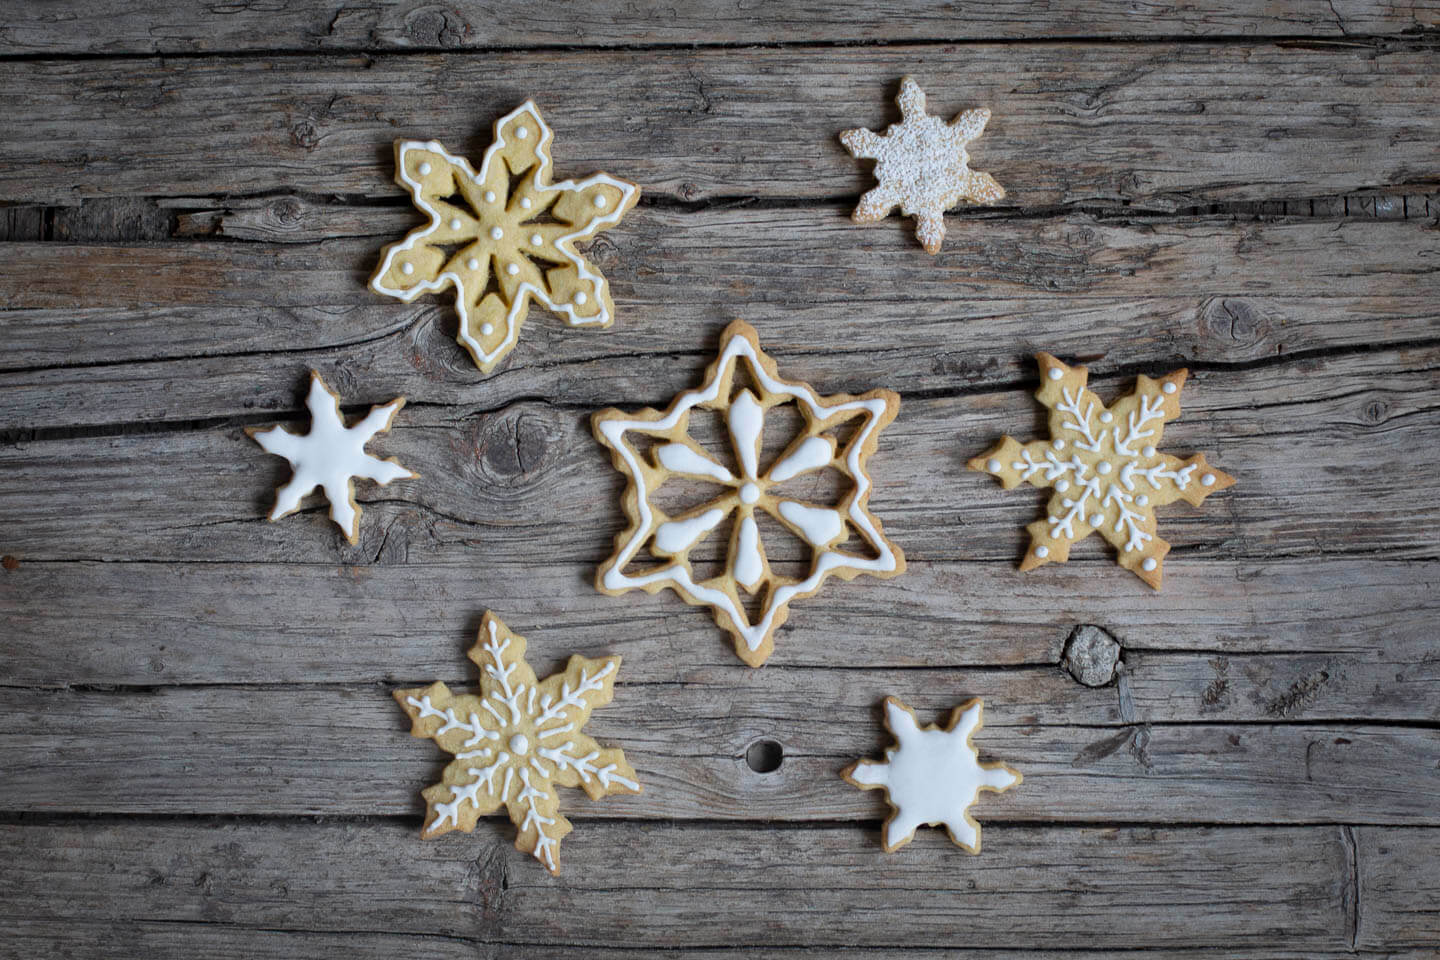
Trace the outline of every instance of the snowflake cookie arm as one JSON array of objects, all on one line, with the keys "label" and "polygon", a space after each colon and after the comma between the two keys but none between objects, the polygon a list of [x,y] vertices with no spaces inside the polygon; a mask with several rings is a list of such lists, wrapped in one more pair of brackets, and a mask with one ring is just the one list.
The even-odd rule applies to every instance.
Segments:
[{"label": "snowflake cookie arm", "polygon": [[1023,483],[1039,487],[1069,488],[1073,484],[1084,481],[1090,474],[1090,466],[1071,449],[1057,449],[1052,441],[1034,441],[1024,444],[1006,434],[992,449],[966,462],[968,469],[988,473],[1000,480],[1003,489],[1010,490]]},{"label": "snowflake cookie arm", "polygon": [[477,643],[468,651],[467,655],[480,669],[481,710],[488,713],[499,729],[522,726],[534,712],[533,701],[538,694],[535,674],[525,659],[526,639],[515,634],[492,612],[487,611],[482,619]]},{"label": "snowflake cookie arm", "polygon": [[[538,685],[534,725],[538,744],[546,746],[561,743],[573,733],[580,732],[594,709],[610,702],[613,696],[613,686],[621,661],[619,655],[595,660],[576,655],[570,658],[564,671],[548,677]],[[604,796],[604,790],[592,796]]]},{"label": "snowflake cookie arm", "polygon": [[504,786],[498,775],[505,762],[500,759],[501,739],[497,724],[484,711],[481,697],[452,694],[445,684],[438,682],[428,687],[397,690],[393,695],[412,721],[411,735],[433,739],[443,750],[457,757],[445,770],[441,781],[421,791],[428,807],[421,835],[430,838],[455,830],[472,831],[479,817],[492,813],[505,803]]}]

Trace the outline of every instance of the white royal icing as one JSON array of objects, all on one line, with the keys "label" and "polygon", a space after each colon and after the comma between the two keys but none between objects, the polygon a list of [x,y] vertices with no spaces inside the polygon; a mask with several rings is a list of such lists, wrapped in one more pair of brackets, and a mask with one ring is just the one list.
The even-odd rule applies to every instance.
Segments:
[{"label": "white royal icing", "polygon": [[944,824],[956,842],[974,852],[979,848],[979,827],[967,812],[982,788],[1002,792],[1020,781],[1020,776],[1002,765],[979,765],[976,749],[969,743],[969,737],[980,726],[983,706],[979,699],[971,703],[951,730],[920,728],[911,712],[892,698],[886,701],[886,722],[897,743],[886,751],[885,762],[861,761],[848,773],[851,780],[865,787],[883,787],[895,812],[885,826],[884,848],[891,851],[908,841],[921,824]]},{"label": "white royal icing", "polygon": [[328,388],[318,374],[312,374],[306,405],[313,421],[306,435],[295,435],[279,427],[251,432],[251,436],[269,453],[285,457],[293,468],[293,478],[280,488],[268,519],[277,520],[299,509],[303,497],[319,486],[330,503],[330,517],[353,543],[358,537],[358,511],[353,502],[352,478],[367,478],[384,485],[398,479],[411,478],[417,475],[392,461],[379,459],[366,453],[363,448],[372,437],[388,430],[393,416],[406,403],[402,397],[374,408],[357,425],[346,427],[340,412],[338,399]]}]

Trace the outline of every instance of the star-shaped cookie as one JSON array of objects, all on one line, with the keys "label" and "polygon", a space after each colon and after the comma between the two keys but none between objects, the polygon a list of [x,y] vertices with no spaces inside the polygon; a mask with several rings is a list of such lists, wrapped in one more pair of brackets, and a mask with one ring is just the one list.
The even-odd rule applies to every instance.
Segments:
[{"label": "star-shaped cookie", "polygon": [[988,109],[971,109],[956,116],[949,124],[925,112],[926,98],[918,84],[909,76],[903,78],[897,99],[903,122],[891,125],[882,135],[861,127],[842,132],[839,139],[855,158],[877,160],[874,175],[880,184],[865,194],[851,216],[856,223],[869,223],[884,219],[897,204],[903,215],[916,217],[916,234],[925,250],[932,255],[940,251],[945,233],[943,213],[963,201],[990,205],[1005,197],[1005,191],[989,174],[971,170],[966,145],[979,136],[992,115]]},{"label": "star-shaped cookie", "polygon": [[358,423],[347,428],[340,413],[338,396],[326,385],[318,372],[312,370],[306,404],[312,416],[311,430],[305,435],[296,435],[278,426],[267,428],[246,428],[247,434],[269,453],[285,457],[293,467],[293,478],[278,489],[275,503],[267,518],[273,522],[299,510],[302,498],[319,486],[330,503],[330,518],[341,527],[351,545],[357,543],[360,509],[354,498],[354,477],[372,479],[384,486],[394,480],[419,476],[391,458],[382,460],[366,453],[363,447],[376,434],[388,431],[394,417],[406,402],[403,397],[375,407]]}]

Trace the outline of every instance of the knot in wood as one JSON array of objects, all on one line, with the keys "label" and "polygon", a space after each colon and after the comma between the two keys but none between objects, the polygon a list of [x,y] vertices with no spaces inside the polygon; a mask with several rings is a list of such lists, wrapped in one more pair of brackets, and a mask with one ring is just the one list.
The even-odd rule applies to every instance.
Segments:
[{"label": "knot in wood", "polygon": [[483,418],[476,428],[474,444],[479,470],[486,480],[506,486],[514,486],[533,479],[559,458],[567,432],[566,426],[553,410],[543,406],[527,405],[522,407],[511,407]]},{"label": "knot in wood", "polygon": [[1062,667],[1078,682],[1088,687],[1099,687],[1107,685],[1115,679],[1120,661],[1121,647],[1112,635],[1102,628],[1094,625],[1077,625],[1067,640],[1061,662]]},{"label": "knot in wood", "polygon": [[1270,319],[1263,310],[1253,303],[1242,298],[1219,297],[1208,300],[1202,309],[1201,325],[1203,334],[1208,337],[1248,347],[1269,339],[1272,326]]}]

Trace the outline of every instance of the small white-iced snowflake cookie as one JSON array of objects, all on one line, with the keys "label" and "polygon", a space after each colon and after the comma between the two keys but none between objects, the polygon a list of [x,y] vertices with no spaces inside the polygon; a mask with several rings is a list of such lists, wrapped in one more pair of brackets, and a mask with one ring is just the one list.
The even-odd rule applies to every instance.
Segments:
[{"label": "small white-iced snowflake cookie", "polygon": [[[722,334],[720,355],[707,371],[701,386],[676,397],[667,411],[603,409],[591,418],[594,433],[628,481],[622,502],[629,525],[616,539],[616,552],[598,569],[596,589],[613,596],[638,588],[653,593],[668,586],[690,604],[711,607],[717,624],[732,634],[737,655],[753,668],[762,665],[772,652],[774,632],[785,622],[791,601],[815,594],[830,575],[849,580],[862,573],[889,578],[905,571],[904,553],[885,537],[881,523],[867,509],[872,483],[865,469],[882,429],[896,416],[900,397],[890,390],[874,390],[861,396],[820,396],[807,384],[779,379],[774,361],[761,349],[755,329],[737,319]],[[771,568],[760,523],[780,525],[810,552],[806,575],[785,577]],[[697,409],[720,413],[733,457],[714,457],[690,435],[691,413]],[[783,404],[797,410],[802,424],[777,456],[761,462],[768,414]],[[718,575],[697,580],[691,554],[729,519],[727,556]],[[699,504],[671,515],[654,499],[660,486],[679,478],[708,490]],[[846,487],[833,502],[811,502],[807,489],[825,471],[833,471]],[[626,572],[647,546],[651,562],[645,570]],[[863,543],[864,556],[844,546],[853,531]],[[758,616],[750,617],[745,598],[760,599]],[[754,389],[736,382],[740,365]]]},{"label": "small white-iced snowflake cookie", "polygon": [[947,727],[919,726],[913,710],[894,697],[885,698],[885,726],[897,742],[886,751],[884,762],[861,760],[843,770],[842,777],[860,789],[884,789],[893,812],[884,825],[883,850],[893,852],[910,841],[918,825],[944,825],[952,842],[973,854],[981,852],[980,826],[967,812],[982,790],[1002,792],[1023,781],[1020,773],[1001,763],[980,764],[970,737],[983,726],[983,701],[975,698],[954,709]]},{"label": "small white-iced snowflake cookie", "polygon": [[383,486],[397,479],[413,478],[419,475],[401,466],[393,457],[381,460],[364,452],[365,444],[377,434],[388,431],[394,417],[406,402],[404,397],[374,407],[359,423],[347,428],[339,410],[339,397],[324,382],[317,371],[312,371],[306,403],[312,418],[311,430],[305,435],[296,435],[278,426],[267,428],[246,428],[246,433],[268,452],[286,458],[293,467],[292,479],[280,487],[268,519],[273,522],[297,511],[306,495],[319,486],[330,504],[330,518],[342,529],[351,545],[358,542],[360,508],[354,497],[354,478],[372,479]]},{"label": "small white-iced snowflake cookie", "polygon": [[539,859],[554,875],[560,871],[560,840],[573,830],[571,824],[559,811],[559,786],[581,787],[593,799],[616,794],[638,794],[643,791],[620,748],[602,748],[582,730],[593,709],[609,703],[622,657],[611,656],[597,661],[572,655],[564,671],[539,682],[525,659],[526,641],[509,630],[492,612],[485,612],[476,644],[467,655],[481,670],[479,695],[454,694],[440,681],[428,687],[394,691],[394,697],[412,720],[412,735],[431,739],[456,758],[445,769],[440,782],[421,791],[428,809],[421,836],[431,839],[453,830],[472,831],[479,818],[504,807],[518,830],[514,847]]},{"label": "small white-iced snowflake cookie", "polygon": [[494,124],[494,143],[485,151],[479,172],[434,141],[396,141],[396,182],[410,191],[414,204],[429,216],[430,222],[385,249],[369,285],[373,291],[409,302],[421,294],[454,286],[460,322],[457,337],[483,372],[488,372],[514,348],[532,299],[563,315],[571,326],[610,327],[615,310],[605,278],[573,246],[614,225],[639,201],[639,186],[600,172],[578,181],[551,182],[551,159],[547,148],[553,134],[529,100]]},{"label": "small white-iced snowflake cookie", "polygon": [[947,124],[940,118],[926,113],[926,96],[914,79],[904,76],[897,99],[903,122],[891,125],[882,135],[861,127],[840,133],[840,140],[855,158],[877,160],[873,174],[880,184],[865,194],[851,216],[857,224],[883,220],[897,204],[903,215],[916,217],[916,234],[925,250],[932,255],[940,251],[945,233],[943,213],[963,201],[978,204],[993,204],[1004,198],[1005,190],[987,173],[970,170],[966,145],[981,134],[991,115],[988,109],[966,110]]},{"label": "small white-iced snowflake cookie", "polygon": [[1171,546],[1157,535],[1156,508],[1182,499],[1197,506],[1210,494],[1233,486],[1235,478],[1207,464],[1203,453],[1184,460],[1158,452],[1165,424],[1181,415],[1180,394],[1189,371],[1181,368],[1157,380],[1141,375],[1133,391],[1108,408],[1086,387],[1088,372],[1084,366],[1070,367],[1047,353],[1036,354],[1042,379],[1036,398],[1049,409],[1050,439],[1023,444],[1007,435],[990,451],[969,461],[968,468],[996,476],[1008,491],[1023,482],[1054,489],[1045,518],[1028,525],[1032,543],[1019,567],[1024,572],[1047,563],[1067,561],[1071,545],[1096,530],[1118,550],[1118,562],[1158,591],[1162,584],[1164,560]]}]

